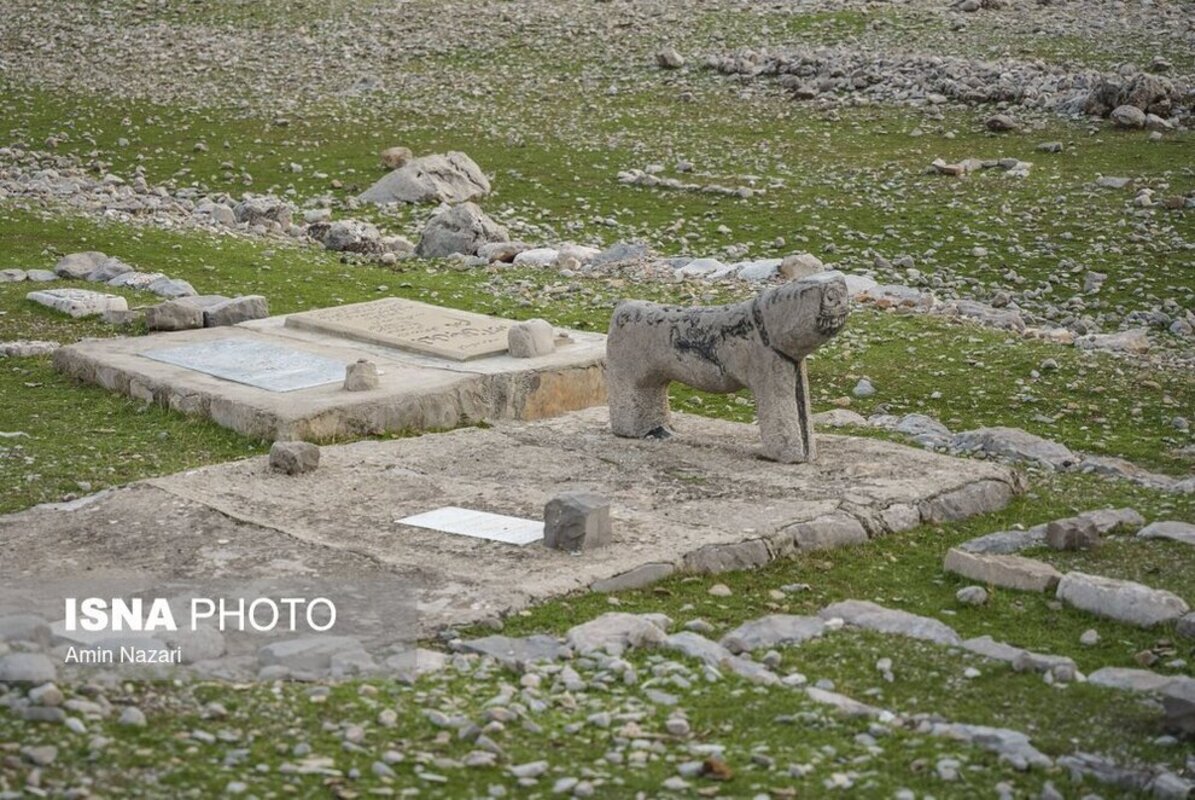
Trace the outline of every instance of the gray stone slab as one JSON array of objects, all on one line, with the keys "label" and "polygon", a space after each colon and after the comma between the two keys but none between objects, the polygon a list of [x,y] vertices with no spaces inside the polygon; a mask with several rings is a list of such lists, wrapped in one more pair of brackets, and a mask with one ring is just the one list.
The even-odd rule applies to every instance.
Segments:
[{"label": "gray stone slab", "polygon": [[224,379],[273,392],[290,392],[344,381],[346,363],[321,356],[296,348],[267,342],[230,338],[147,351],[141,355],[153,360],[186,368]]},{"label": "gray stone slab", "polygon": [[334,335],[363,342],[383,345],[453,360],[466,361],[508,352],[508,330],[517,323],[513,321],[396,298],[386,298],[380,300],[322,309],[290,315],[286,321],[286,326]]}]

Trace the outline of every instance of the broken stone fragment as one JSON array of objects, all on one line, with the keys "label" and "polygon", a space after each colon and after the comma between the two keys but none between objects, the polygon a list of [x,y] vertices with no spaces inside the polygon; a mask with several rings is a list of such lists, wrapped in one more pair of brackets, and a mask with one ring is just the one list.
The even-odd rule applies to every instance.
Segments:
[{"label": "broken stone fragment", "polygon": [[83,280],[110,258],[106,254],[96,251],[73,253],[63,257],[56,265],[54,271],[57,276],[67,279]]},{"label": "broken stone fragment", "polygon": [[946,555],[943,566],[944,570],[986,584],[1025,591],[1046,591],[1055,587],[1062,576],[1055,568],[1047,563],[1014,555],[983,554],[952,548]]},{"label": "broken stone fragment", "polygon": [[1096,547],[1099,542],[1099,530],[1094,522],[1080,516],[1057,520],[1048,523],[1046,531],[1046,542],[1049,547],[1056,550],[1084,550]]},{"label": "broken stone fragment", "polygon": [[147,328],[151,331],[179,331],[200,328],[204,327],[204,312],[202,308],[183,299],[164,302],[146,309],[145,316]]},{"label": "broken stone fragment", "polygon": [[245,321],[269,317],[268,302],[264,296],[258,295],[250,295],[223,300],[204,309],[204,327],[218,327],[238,324]]},{"label": "broken stone fragment", "polygon": [[269,463],[272,469],[290,475],[300,474],[312,471],[318,466],[320,458],[320,450],[318,446],[307,442],[297,441],[278,441],[272,445],[269,456]]},{"label": "broken stone fragment", "polygon": [[1075,607],[1100,616],[1143,627],[1150,627],[1156,624],[1176,620],[1191,610],[1184,600],[1171,592],[1152,588],[1138,583],[1075,572],[1066,573],[1058,584],[1057,597]]},{"label": "broken stone fragment", "polygon": [[551,499],[545,506],[545,520],[544,545],[549,548],[575,552],[594,549],[609,544],[611,539],[610,505],[608,500],[596,494],[588,492],[566,492]]},{"label": "broken stone fragment", "polygon": [[534,358],[550,354],[555,351],[554,331],[550,323],[542,319],[533,319],[525,322],[518,323],[510,327],[508,331],[508,346],[509,354],[515,358]]},{"label": "broken stone fragment", "polygon": [[356,362],[347,366],[345,380],[343,386],[346,391],[365,391],[377,388],[379,384],[379,375],[376,363],[361,358]]}]

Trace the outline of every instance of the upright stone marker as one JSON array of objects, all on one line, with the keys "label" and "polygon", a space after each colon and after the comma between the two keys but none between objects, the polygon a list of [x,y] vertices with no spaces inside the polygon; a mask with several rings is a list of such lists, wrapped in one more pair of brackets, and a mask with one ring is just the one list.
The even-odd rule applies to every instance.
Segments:
[{"label": "upright stone marker", "polygon": [[286,326],[457,361],[465,361],[506,353],[508,348],[508,331],[513,321],[396,298],[379,300],[289,315]]}]

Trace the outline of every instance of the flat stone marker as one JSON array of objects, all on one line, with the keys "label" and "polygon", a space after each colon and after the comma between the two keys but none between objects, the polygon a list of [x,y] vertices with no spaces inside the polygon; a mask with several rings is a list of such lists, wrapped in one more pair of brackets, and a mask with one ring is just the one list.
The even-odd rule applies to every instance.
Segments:
[{"label": "flat stone marker", "polygon": [[544,535],[544,522],[451,506],[397,520],[401,524],[522,546],[542,540]]},{"label": "flat stone marker", "polygon": [[386,346],[457,361],[466,361],[506,353],[508,348],[508,330],[516,322],[508,320],[396,298],[379,300],[289,315],[285,323],[288,327],[328,334],[361,342]]},{"label": "flat stone marker", "polygon": [[76,288],[65,288],[33,291],[26,295],[27,299],[76,318],[98,315],[110,310],[125,311],[128,307],[126,299],[120,296]]},{"label": "flat stone marker", "polygon": [[236,338],[189,344],[177,347],[153,350],[142,353],[145,358],[197,371],[220,378],[273,392],[287,392],[344,381],[346,364],[298,349],[270,343]]}]

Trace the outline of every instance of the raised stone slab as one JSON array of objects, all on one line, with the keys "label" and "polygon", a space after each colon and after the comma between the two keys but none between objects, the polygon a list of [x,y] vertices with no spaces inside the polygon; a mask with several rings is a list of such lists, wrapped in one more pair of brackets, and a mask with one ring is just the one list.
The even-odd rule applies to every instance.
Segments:
[{"label": "raised stone slab", "polygon": [[508,331],[516,322],[508,320],[397,298],[388,298],[290,315],[285,322],[287,326],[458,361],[466,361],[507,352]]},{"label": "raised stone slab", "polygon": [[[271,576],[306,573],[392,581],[396,591],[418,586],[420,619],[424,632],[499,616],[546,599],[593,587],[644,585],[671,572],[750,567],[795,552],[800,526],[822,518],[837,526],[845,515],[857,519],[870,536],[892,535],[881,512],[902,508],[896,518],[936,519],[943,504],[975,514],[990,512],[1005,504],[1020,486],[1011,468],[997,463],[960,459],[876,439],[824,435],[818,462],[787,466],[759,460],[757,432],[749,425],[676,414],[677,437],[667,442],[617,439],[609,432],[606,408],[596,408],[536,422],[511,422],[402,439],[322,447],[319,469],[295,477],[271,471],[265,456],[198,469],[134,485],[64,510],[41,508],[0,518],[0,538],[11,556],[0,562],[0,584],[9,571],[52,574],[133,563],[161,574]],[[438,532],[403,523],[406,518],[449,505],[530,520],[540,520],[547,500],[565,491],[596,491],[611,503],[612,539],[608,546],[576,555],[532,543],[521,546]]]},{"label": "raised stone slab", "polygon": [[[57,351],[53,364],[62,373],[152,403],[209,419],[253,438],[331,440],[396,431],[442,429],[482,420],[543,418],[605,402],[604,335],[571,330],[553,353],[519,360],[503,353],[464,361],[420,354],[387,345],[347,339],[290,325],[286,315],[222,327],[80,342]],[[346,366],[363,359],[375,363],[379,373],[378,388],[352,392],[342,389]]]}]

